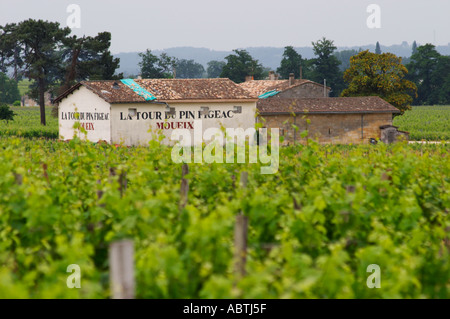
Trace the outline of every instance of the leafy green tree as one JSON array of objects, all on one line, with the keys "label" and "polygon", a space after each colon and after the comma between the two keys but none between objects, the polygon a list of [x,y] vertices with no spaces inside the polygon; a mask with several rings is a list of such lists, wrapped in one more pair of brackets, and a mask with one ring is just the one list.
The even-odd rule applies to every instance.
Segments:
[{"label": "leafy green tree", "polygon": [[414,83],[405,79],[408,72],[407,68],[402,64],[400,58],[391,53],[375,54],[366,49],[350,59],[350,68],[344,72],[344,79],[348,84],[348,88],[341,93],[341,96],[378,96],[382,98],[399,109],[401,112],[410,109],[410,105],[413,99],[412,96],[417,96],[417,88]]},{"label": "leafy green tree", "polygon": [[20,95],[17,82],[13,79],[8,78],[8,76],[0,71],[0,102],[11,104],[15,102],[13,101],[20,100]]},{"label": "leafy green tree", "polygon": [[139,53],[141,60],[139,63],[142,78],[169,78],[173,77],[173,70],[176,64],[176,59],[167,55],[166,53],[162,53],[159,58],[151,53],[151,50],[147,49],[145,53]]},{"label": "leafy green tree", "polygon": [[0,104],[0,120],[3,120],[7,122],[9,121],[13,121],[16,114],[13,112],[7,104]]},{"label": "leafy green tree", "polygon": [[239,50],[237,49],[232,51],[235,53],[228,55],[225,59],[227,62],[223,67],[220,77],[228,78],[237,83],[245,82],[245,76],[252,76],[256,80],[263,79],[263,67],[258,60],[254,59],[246,50]]},{"label": "leafy green tree", "polygon": [[355,55],[358,54],[359,51],[351,49],[352,50],[344,50],[337,52],[333,53],[340,62],[339,68],[342,72],[344,71],[350,67],[350,58]]},{"label": "leafy green tree", "polygon": [[302,67],[302,74],[308,73],[305,62],[302,58],[301,54],[295,51],[295,49],[291,46],[286,46],[284,49],[283,57],[281,61],[280,66],[277,70],[281,77],[287,79],[290,73],[294,73],[295,78],[300,78],[300,67]]},{"label": "leafy green tree", "polygon": [[432,85],[440,89],[433,91],[433,95],[436,94],[436,97],[433,96],[433,100],[435,100],[438,102],[436,104],[446,105],[450,104],[450,56],[440,56],[438,59],[438,64],[436,70],[432,76]]},{"label": "leafy green tree", "polygon": [[176,65],[177,59],[168,55],[165,53],[161,53],[157,63],[162,72],[164,78],[173,78],[173,72]]},{"label": "leafy green tree", "polygon": [[151,50],[147,49],[145,53],[139,53],[141,60],[139,63],[140,71],[142,77],[145,78],[163,78],[163,73],[162,71],[157,64],[159,60],[157,56],[152,54]]},{"label": "leafy green tree", "polygon": [[375,53],[377,54],[381,54],[382,52],[381,53],[381,48],[379,43],[377,40],[376,44]]},{"label": "leafy green tree", "polygon": [[220,77],[223,67],[227,64],[223,61],[216,61],[212,60],[207,63],[207,77],[210,78],[216,78]]},{"label": "leafy green tree", "polygon": [[[434,45],[430,44],[426,44],[422,46],[419,46],[414,54],[410,57],[410,62],[407,66],[409,72],[408,79],[416,83],[418,90],[418,97],[414,100],[414,104],[423,104],[430,105],[439,103],[439,92],[444,81],[443,77],[447,74],[439,74],[445,70],[446,59],[441,59],[441,55],[437,51]],[[439,64],[444,64],[440,66]]]},{"label": "leafy green tree", "polygon": [[179,78],[202,78],[205,72],[205,70],[203,66],[199,63],[197,63],[193,60],[192,60],[180,59],[182,60],[177,60],[175,68],[176,70],[176,77]]},{"label": "leafy green tree", "polygon": [[314,81],[319,83],[323,83],[324,79],[326,79],[326,84],[332,88],[331,96],[338,96],[344,86],[342,78],[342,73],[339,69],[340,62],[337,58],[333,53],[337,49],[333,42],[324,37],[316,42],[312,42],[314,54],[315,54],[316,58],[312,60],[313,69],[310,78]]},{"label": "leafy green tree", "polygon": [[55,70],[60,66],[60,56],[56,51],[62,44],[62,40],[70,34],[70,28],[60,28],[59,22],[51,22],[40,20],[35,20],[29,19],[18,24],[15,32],[17,39],[17,43],[21,46],[25,68],[25,74],[28,78],[36,81],[40,108],[41,124],[46,126],[45,109],[45,103],[44,94],[51,84],[57,78]]}]

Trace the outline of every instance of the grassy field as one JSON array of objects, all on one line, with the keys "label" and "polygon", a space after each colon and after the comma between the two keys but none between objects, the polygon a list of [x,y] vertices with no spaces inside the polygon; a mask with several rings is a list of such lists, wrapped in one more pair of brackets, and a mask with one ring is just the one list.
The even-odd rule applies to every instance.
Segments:
[{"label": "grassy field", "polygon": [[394,118],[393,124],[401,130],[410,132],[410,140],[428,140],[433,141],[450,140],[450,106],[413,106],[411,111],[407,111],[404,115]]},{"label": "grassy field", "polygon": [[14,120],[7,123],[4,121],[0,121],[0,136],[14,136],[32,138],[38,138],[42,137],[55,139],[58,138],[58,119],[51,116],[51,107],[46,107],[46,116],[47,126],[43,127],[40,123],[40,114],[39,107],[10,107],[17,115]]}]

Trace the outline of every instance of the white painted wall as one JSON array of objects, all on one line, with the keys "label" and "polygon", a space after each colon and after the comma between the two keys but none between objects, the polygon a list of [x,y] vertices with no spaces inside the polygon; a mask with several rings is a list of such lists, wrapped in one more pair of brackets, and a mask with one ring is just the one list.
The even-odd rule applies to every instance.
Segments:
[{"label": "white painted wall", "polygon": [[[194,125],[194,120],[199,120],[199,112],[202,106],[208,106],[213,118],[205,118],[202,115],[202,126],[203,132],[208,128],[215,127],[219,128],[222,126],[226,128],[241,128],[246,129],[255,127],[255,122],[256,102],[226,102],[182,103],[170,102],[169,105],[175,108],[176,115],[174,119],[165,119],[166,105],[146,103],[111,104],[111,135],[112,143],[117,144],[123,143],[128,146],[133,145],[147,145],[152,138],[151,128],[155,134],[158,130],[158,124],[166,127],[161,131],[165,137],[162,142],[167,145],[175,143],[170,141],[173,129],[168,127],[168,125],[180,125],[180,128],[188,128],[193,138],[194,130],[190,128]],[[130,119],[128,117],[129,109],[135,109],[139,113]],[[242,106],[242,113],[233,113],[234,106]],[[150,113],[153,119],[143,118],[143,113]],[[194,112],[194,117],[192,117],[188,111]],[[159,111],[160,119],[156,119]],[[215,118],[216,115],[223,118]]]},{"label": "white painted wall", "polygon": [[[111,123],[110,104],[88,89],[82,86],[60,102],[58,114],[59,122],[59,131],[60,139],[65,140],[73,139],[75,133],[74,126],[75,122],[77,121],[86,128],[88,141],[97,142],[101,140],[107,141],[109,144],[111,141]],[[76,120],[73,116],[74,112],[78,112],[80,116],[79,120]],[[85,139],[84,134],[76,133],[80,138]]]}]

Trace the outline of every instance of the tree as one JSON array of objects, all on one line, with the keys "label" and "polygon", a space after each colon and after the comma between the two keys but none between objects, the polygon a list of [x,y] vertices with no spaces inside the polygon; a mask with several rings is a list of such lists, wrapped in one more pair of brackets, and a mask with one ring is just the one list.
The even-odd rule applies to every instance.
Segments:
[{"label": "tree", "polygon": [[4,103],[11,104],[17,100],[20,100],[20,95],[17,82],[13,79],[7,78],[9,77],[5,74],[0,72],[0,102]]},{"label": "tree", "polygon": [[141,60],[139,63],[142,78],[169,78],[173,77],[173,70],[176,64],[176,59],[167,55],[166,53],[162,53],[159,58],[151,53],[151,50],[147,49],[145,53],[139,53]]},{"label": "tree", "polygon": [[94,37],[88,37],[84,36],[80,38],[75,36],[63,38],[64,48],[62,51],[62,58],[65,71],[62,79],[63,83],[59,93],[63,92],[77,82],[84,80],[108,80],[115,79],[115,70],[119,67],[120,59],[113,57],[109,51],[111,38],[110,32],[103,32]]},{"label": "tree", "polygon": [[0,72],[7,73],[9,67],[13,67],[13,77],[15,81],[18,81],[21,75],[20,70],[23,65],[20,53],[21,53],[21,48],[17,44],[16,31],[17,25],[13,23],[11,24],[6,24],[4,27],[0,26]]},{"label": "tree", "polygon": [[278,74],[279,73],[282,78],[288,79],[290,73],[294,73],[295,78],[300,78],[300,67],[302,67],[302,73],[307,71],[305,67],[305,64],[303,60],[301,55],[295,51],[295,49],[291,46],[287,46],[284,48],[283,59],[281,60],[280,67],[276,69]]},{"label": "tree", "polygon": [[124,78],[123,73],[116,74],[117,67],[118,69],[120,65],[120,58],[114,58],[114,57],[109,50],[106,51],[101,54],[101,56],[98,65],[100,68],[101,72],[99,73],[101,77],[102,80],[115,80],[122,79]]},{"label": "tree", "polygon": [[350,59],[350,68],[344,72],[344,80],[349,84],[347,89],[343,90],[341,96],[379,96],[391,104],[399,109],[402,113],[406,110],[410,109],[410,105],[413,99],[412,96],[417,96],[417,86],[412,82],[404,79],[408,72],[407,68],[402,64],[400,58],[391,53],[374,54],[367,50],[361,52]]},{"label": "tree", "polygon": [[176,58],[170,56],[165,53],[161,53],[157,63],[162,72],[164,78],[173,78],[173,72],[176,65]]},{"label": "tree", "polygon": [[25,75],[30,79],[34,79],[37,84],[39,99],[41,122],[42,125],[46,125],[45,112],[45,103],[44,94],[55,78],[55,71],[60,64],[59,57],[55,50],[62,45],[62,40],[72,32],[69,27],[61,29],[58,22],[51,22],[40,20],[35,20],[29,19],[18,24],[16,31],[17,41],[22,48],[23,58],[25,65]]},{"label": "tree", "polygon": [[346,70],[346,69],[350,67],[350,58],[355,55],[358,54],[358,51],[352,49],[350,50],[344,50],[337,52],[333,53],[340,62],[339,68],[342,72]]},{"label": "tree", "polygon": [[375,51],[376,54],[381,54],[381,50],[379,42],[377,40]]},{"label": "tree", "polygon": [[450,56],[443,56],[441,55],[438,59],[437,67],[435,72],[433,73],[432,78],[432,85],[438,89],[435,91],[433,91],[433,100],[435,100],[437,104],[446,105],[450,104]]},{"label": "tree", "polygon": [[245,82],[245,76],[253,76],[254,80],[262,79],[263,75],[263,68],[259,61],[255,59],[245,50],[239,50],[237,49],[232,51],[236,54],[231,54],[224,58],[227,62],[223,67],[220,77],[228,78],[237,83]]},{"label": "tree", "polygon": [[325,78],[328,87],[329,85],[332,89],[331,96],[336,96],[340,93],[344,86],[342,79],[342,73],[339,69],[340,62],[333,53],[337,49],[334,45],[333,41],[323,38],[316,42],[312,42],[314,54],[315,54],[316,58],[312,60],[313,69],[311,75],[311,80],[322,84]]},{"label": "tree", "polygon": [[175,68],[176,70],[176,77],[179,78],[202,78],[205,71],[204,68],[201,64],[197,63],[193,60],[180,59],[182,60],[177,60]]},{"label": "tree", "polygon": [[436,50],[434,45],[430,44],[426,44],[422,46],[419,46],[414,54],[410,57],[410,62],[407,66],[409,72],[408,79],[416,83],[418,90],[418,97],[414,100],[414,104],[438,104],[438,92],[441,88],[438,78],[438,74],[439,62],[445,62],[445,60],[440,59],[441,55]]},{"label": "tree", "polygon": [[214,61],[209,61],[207,64],[207,77],[210,78],[216,78],[220,77],[223,67],[227,64],[223,61],[216,61],[212,60]]},{"label": "tree", "polygon": [[16,114],[11,110],[7,104],[0,104],[0,120],[5,120],[8,124],[8,121],[13,121]]},{"label": "tree", "polygon": [[412,55],[416,53],[417,51],[417,44],[415,40],[412,45]]},{"label": "tree", "polygon": [[140,70],[142,78],[163,78],[163,74],[162,71],[157,64],[159,60],[157,56],[152,54],[151,50],[147,49],[145,53],[139,53],[140,58],[141,56],[141,60],[139,63]]}]

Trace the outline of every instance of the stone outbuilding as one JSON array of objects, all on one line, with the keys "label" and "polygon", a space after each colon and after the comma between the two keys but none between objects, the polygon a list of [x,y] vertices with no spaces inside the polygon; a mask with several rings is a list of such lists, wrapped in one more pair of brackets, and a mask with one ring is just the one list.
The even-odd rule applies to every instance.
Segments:
[{"label": "stone outbuilding", "polygon": [[[273,97],[259,100],[257,104],[258,115],[257,121],[267,128],[280,128],[280,136],[284,136],[284,144],[306,143],[307,138],[317,139],[319,143],[344,144],[355,143],[369,143],[371,139],[381,139],[381,127],[392,124],[393,114],[400,113],[398,109],[376,95],[367,97],[347,97],[325,98],[279,98]],[[301,132],[308,130],[308,137],[302,137]]]},{"label": "stone outbuilding", "polygon": [[380,126],[381,131],[381,135],[380,139],[383,143],[388,144],[394,143],[403,140],[409,140],[409,132],[405,131],[402,131],[398,130],[399,127],[391,125],[382,125],[384,126]]},{"label": "stone outbuilding", "polygon": [[87,132],[86,139],[93,142],[104,141],[115,144],[134,145],[147,145],[150,140],[154,138],[155,133],[162,133],[165,137],[161,142],[165,144],[172,144],[170,140],[171,134],[174,129],[189,129],[192,136],[194,132],[194,120],[201,120],[202,132],[211,127],[240,128],[246,129],[255,127],[256,98],[229,79],[127,79],[114,81],[83,81],[75,85],[55,99],[54,103],[58,105],[59,128],[60,140],[72,139],[75,133],[83,138],[79,131],[81,126]]},{"label": "stone outbuilding", "polygon": [[328,97],[331,90],[331,88],[315,82],[305,79],[294,79],[294,75],[292,73],[289,79],[281,80],[277,79],[274,77],[268,80],[248,80],[245,82],[239,84],[242,88],[246,90],[255,97],[264,98],[274,97],[281,98],[315,98]]}]

